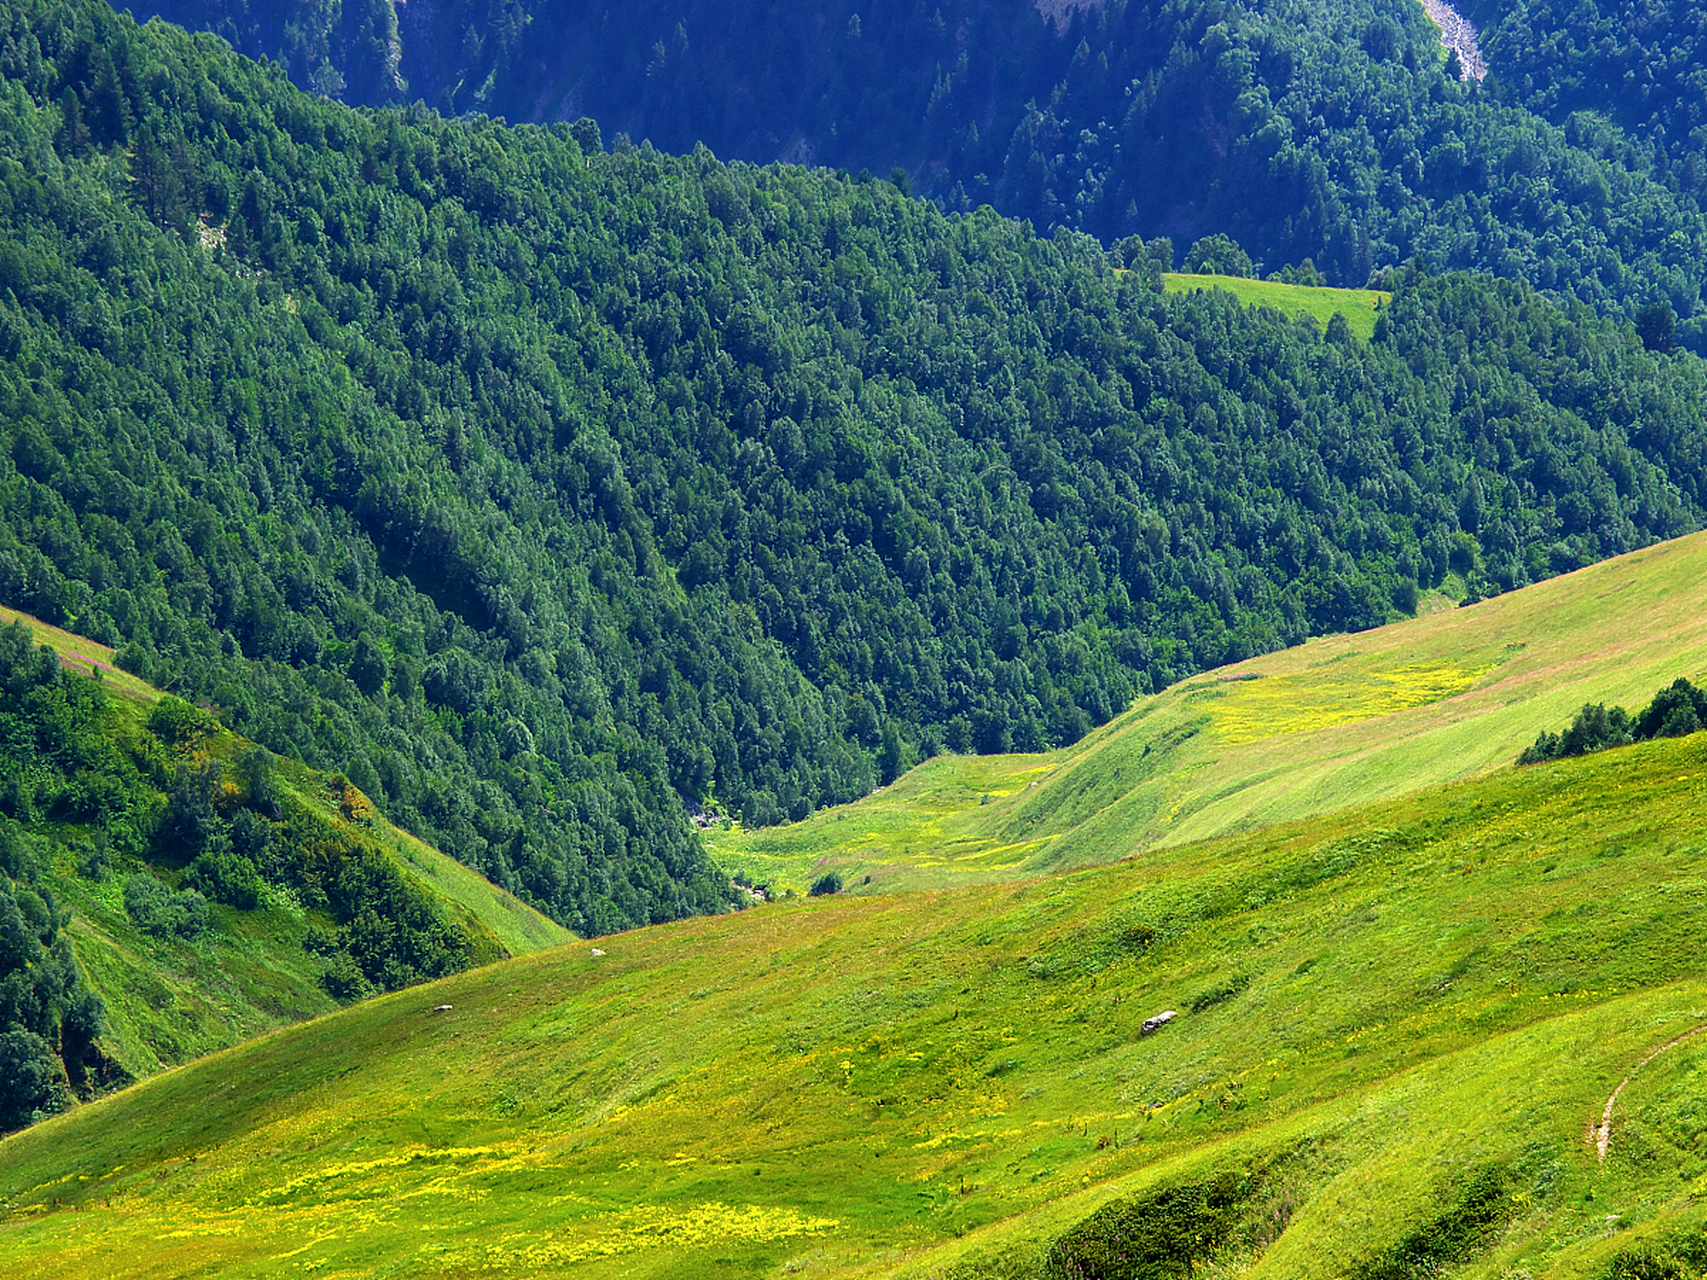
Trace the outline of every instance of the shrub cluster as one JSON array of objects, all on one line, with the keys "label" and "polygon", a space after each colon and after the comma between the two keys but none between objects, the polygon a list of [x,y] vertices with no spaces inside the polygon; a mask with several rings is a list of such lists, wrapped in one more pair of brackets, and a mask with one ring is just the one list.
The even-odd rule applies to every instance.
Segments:
[{"label": "shrub cluster", "polygon": [[1707,728],[1707,690],[1697,688],[1681,677],[1670,686],[1658,692],[1650,704],[1633,718],[1622,707],[1587,704],[1579,711],[1568,728],[1559,732],[1542,731],[1533,745],[1522,752],[1516,762],[1521,765],[1584,754],[1616,746],[1658,738],[1686,736]]},{"label": "shrub cluster", "polygon": [[[341,997],[386,990],[467,967],[476,955],[469,933],[405,876],[367,830],[374,813],[365,796],[345,779],[336,778],[330,794],[344,820],[335,823],[281,792],[268,751],[255,746],[228,760],[216,758],[220,724],[209,712],[170,695],[158,701],[139,727],[116,711],[99,682],[62,670],[52,649],[35,646],[21,623],[0,629],[0,824],[61,819],[88,828],[94,845],[83,866],[92,875],[102,875],[113,857],[129,868],[122,893],[126,911],[136,928],[157,939],[193,942],[217,929],[216,903],[248,912],[262,906],[268,883],[290,890],[328,923],[326,987]],[[154,872],[160,866],[184,867],[174,890]],[[41,901],[36,889],[22,889],[17,899],[28,911]],[[0,903],[0,933],[5,931],[5,906]]]},{"label": "shrub cluster", "polygon": [[1240,1210],[1255,1188],[1252,1177],[1230,1171],[1208,1181],[1172,1184],[1143,1196],[1111,1202],[1059,1237],[1046,1252],[1046,1274],[1054,1280],[1187,1280],[1232,1235],[1240,1220]]},{"label": "shrub cluster", "polygon": [[123,895],[126,911],[133,924],[144,932],[159,938],[176,938],[191,942],[212,929],[213,921],[207,898],[194,888],[184,888],[175,892],[147,871],[138,871],[126,878]]},{"label": "shrub cluster", "polygon": [[94,1043],[105,1027],[103,1001],[84,983],[64,928],[70,916],[40,877],[35,843],[15,822],[0,816],[0,1134],[63,1108],[74,1095],[84,1095],[123,1076],[107,1063]]}]

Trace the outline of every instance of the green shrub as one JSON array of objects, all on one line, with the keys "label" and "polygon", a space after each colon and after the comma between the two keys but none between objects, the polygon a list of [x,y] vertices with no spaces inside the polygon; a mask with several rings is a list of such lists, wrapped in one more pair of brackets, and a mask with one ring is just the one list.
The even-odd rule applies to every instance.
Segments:
[{"label": "green shrub", "polygon": [[1657,693],[1648,707],[1635,718],[1631,735],[1639,741],[1659,737],[1673,737],[1686,736],[1707,727],[1707,691],[1694,687],[1687,679],[1679,678],[1668,688]]},{"label": "green shrub", "polygon": [[29,1031],[13,1029],[0,1032],[0,1133],[20,1128],[45,1115],[62,1109],[68,1094],[59,1060],[45,1039]]},{"label": "green shrub", "polygon": [[336,999],[347,1001],[364,998],[375,993],[375,987],[369,981],[356,961],[348,952],[338,952],[332,957],[330,965],[319,981],[325,990]]},{"label": "green shrub", "polygon": [[212,715],[177,697],[166,695],[154,706],[147,720],[147,728],[163,741],[177,747],[192,747],[219,728],[218,722]]},{"label": "green shrub", "polygon": [[41,959],[42,949],[37,932],[23,913],[14,895],[0,883],[0,977],[32,966]]},{"label": "green shrub", "polygon": [[124,887],[124,900],[127,913],[138,929],[157,937],[193,940],[207,931],[212,925],[211,913],[205,896],[193,888],[175,892],[147,873],[137,873],[128,877]]},{"label": "green shrub", "polygon": [[161,848],[170,854],[178,856],[194,856],[213,842],[224,840],[225,824],[219,809],[223,771],[217,762],[207,761],[197,765],[185,765],[178,768],[173,778],[157,834]]},{"label": "green shrub", "polygon": [[1215,233],[1196,242],[1186,257],[1185,270],[1187,274],[1214,274],[1246,278],[1253,276],[1253,267],[1250,257],[1231,237],[1221,233]]},{"label": "green shrub", "polygon": [[1504,1167],[1487,1165],[1476,1172],[1450,1209],[1411,1230],[1394,1245],[1365,1262],[1352,1273],[1355,1280],[1418,1280],[1464,1262],[1483,1247],[1508,1217],[1512,1203],[1506,1193],[1510,1175]]},{"label": "green shrub", "polygon": [[1603,1274],[1606,1280],[1697,1280],[1707,1273],[1707,1234],[1697,1232],[1694,1236],[1646,1244],[1617,1254]]},{"label": "green shrub", "polygon": [[1046,1253],[1046,1273],[1053,1280],[1182,1280],[1230,1237],[1239,1219],[1239,1209],[1255,1188],[1251,1176],[1230,1171],[1210,1181],[1172,1185],[1139,1197],[1110,1203],[1059,1237]]},{"label": "green shrub", "polygon": [[232,851],[208,849],[198,856],[186,871],[182,883],[185,888],[199,892],[209,899],[244,910],[254,910],[259,906],[265,882],[250,859]]},{"label": "green shrub", "polygon": [[1200,993],[1191,1003],[1191,1012],[1200,1013],[1240,994],[1250,985],[1251,976],[1247,974],[1235,976],[1226,983]]},{"label": "green shrub", "polygon": [[233,772],[241,790],[244,802],[250,809],[274,819],[280,816],[276,783],[273,777],[271,753],[257,745],[243,753],[236,762]]},{"label": "green shrub", "polygon": [[1671,686],[1658,692],[1648,707],[1632,718],[1621,706],[1608,708],[1599,704],[1586,704],[1563,733],[1542,732],[1533,745],[1522,752],[1516,762],[1521,765],[1590,753],[1612,747],[1662,737],[1683,737],[1707,728],[1707,691],[1694,687],[1687,679],[1679,678]]},{"label": "green shrub", "polygon": [[819,877],[812,885],[809,891],[809,896],[825,896],[839,893],[843,887],[843,881],[839,873],[832,871]]}]

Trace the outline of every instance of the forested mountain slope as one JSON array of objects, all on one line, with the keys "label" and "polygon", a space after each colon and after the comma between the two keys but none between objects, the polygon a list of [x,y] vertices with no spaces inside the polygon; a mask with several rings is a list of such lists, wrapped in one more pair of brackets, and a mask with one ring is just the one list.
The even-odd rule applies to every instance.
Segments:
[{"label": "forested mountain slope", "polygon": [[[416,845],[391,826],[345,778],[315,773],[224,732],[210,714],[116,671],[109,651],[66,633],[6,617],[0,614],[0,750],[0,1133],[129,1078],[142,1076],[347,1001],[568,939],[567,933],[436,852]],[[33,644],[32,631],[62,650]]]},{"label": "forested mountain slope", "polygon": [[688,809],[722,803],[759,825],[860,795],[929,752],[1038,748],[1075,739],[1147,688],[1318,632],[1379,624],[1443,581],[1487,595],[1702,524],[1703,367],[1514,282],[1403,274],[1370,343],[1212,294],[1162,295],[1152,268],[1118,274],[1093,241],[909,201],[890,184],[636,149],[585,151],[572,132],[395,112],[367,115],[307,95],[208,38],[131,24],[98,3],[0,5],[0,600],[118,646],[123,665],[216,706],[231,727],[282,753],[343,772],[397,820],[579,930],[595,933],[725,905],[730,891],[689,830]]},{"label": "forested mountain slope", "polygon": [[1482,45],[1500,68],[1500,87],[1519,103],[1549,120],[1566,123],[1576,112],[1603,116],[1630,133],[1639,145],[1636,157],[1670,185],[1699,199],[1707,183],[1707,147],[1702,130],[1707,119],[1707,10],[1678,0],[1638,5],[1590,0],[1471,0],[1464,7],[1483,23]]},{"label": "forested mountain slope", "polygon": [[[1372,270],[1416,260],[1433,268],[1493,271],[1624,313],[1659,302],[1694,320],[1707,261],[1707,227],[1697,203],[1703,160],[1694,8],[1492,0],[1482,7],[1492,74],[1481,86],[1460,83],[1446,66],[1438,32],[1415,0],[1278,0],[1274,3],[1120,0],[1075,9],[1057,26],[1029,0],[644,1],[612,8],[549,0],[417,0],[405,7],[367,0],[335,8],[304,0],[167,0],[138,10],[221,31],[243,52],[280,58],[300,84],[373,105],[421,100],[445,112],[479,111],[517,120],[596,118],[608,138],[620,131],[680,154],[703,142],[725,159],[801,159],[883,174],[904,165],[915,189],[960,210],[988,201],[1004,214],[1085,231],[1104,240],[1167,235],[1184,245],[1211,233],[1230,233],[1271,270],[1310,257],[1334,283],[1361,287]],[[1700,346],[1699,324],[1684,324],[1685,340]]]}]

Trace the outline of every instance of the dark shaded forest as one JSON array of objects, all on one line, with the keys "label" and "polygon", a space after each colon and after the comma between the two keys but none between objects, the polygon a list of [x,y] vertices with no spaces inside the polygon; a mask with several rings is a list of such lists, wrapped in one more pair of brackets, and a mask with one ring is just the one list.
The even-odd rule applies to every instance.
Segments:
[{"label": "dark shaded forest", "polygon": [[139,29],[101,4],[15,0],[0,9],[0,599],[120,648],[122,662],[276,751],[343,774],[397,820],[580,931],[597,933],[727,906],[731,891],[694,838],[689,815],[720,809],[764,825],[857,797],[933,752],[1034,750],[1072,741],[1143,693],[1212,664],[1403,615],[1440,583],[1490,595],[1702,524],[1702,365],[1643,342],[1634,329],[1512,281],[1402,269],[1371,344],[1211,294],[1161,295],[1155,283],[1170,244],[1118,246],[910,200],[893,182],[600,143],[591,125],[511,128],[408,109],[365,114],[293,89],[282,74],[159,23]]},{"label": "dark shaded forest", "polygon": [[1270,272],[1309,259],[1334,283],[1360,287],[1373,272],[1403,265],[1491,272],[1632,317],[1643,305],[1668,307],[1684,345],[1705,346],[1699,282],[1707,271],[1707,227],[1698,204],[1703,170],[1700,13],[1680,3],[1637,9],[1603,0],[1489,0],[1478,9],[1492,73],[1482,84],[1460,82],[1421,6],[1357,0],[1296,0],[1258,5],[1227,0],[1108,0],[1052,25],[1029,0],[818,0],[806,4],[654,0],[609,9],[554,0],[417,0],[403,8],[372,0],[328,6],[306,0],[167,0],[138,10],[221,32],[242,52],[276,58],[302,86],[371,106],[419,101],[448,115],[474,111],[523,122],[595,118],[608,140],[620,133],[681,155],[704,143],[725,159],[797,161],[891,174],[953,211],[987,203],[1048,233],[1061,225],[1103,240],[1167,235],[1184,245],[1213,233],[1229,234]]}]

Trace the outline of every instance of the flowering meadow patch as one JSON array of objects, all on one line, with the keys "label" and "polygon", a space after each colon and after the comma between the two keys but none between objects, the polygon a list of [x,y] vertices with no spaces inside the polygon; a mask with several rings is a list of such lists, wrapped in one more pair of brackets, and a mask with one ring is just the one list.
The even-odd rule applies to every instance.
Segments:
[{"label": "flowering meadow patch", "polygon": [[549,1233],[517,1232],[491,1242],[450,1246],[434,1243],[422,1247],[420,1260],[445,1271],[463,1270],[521,1275],[664,1248],[673,1252],[705,1248],[767,1243],[828,1234],[841,1225],[837,1219],[812,1215],[779,1206],[706,1202],[679,1209],[642,1204]]},{"label": "flowering meadow patch", "polygon": [[1492,664],[1468,669],[1443,664],[1415,663],[1383,671],[1340,674],[1330,671],[1311,671],[1246,680],[1228,680],[1210,715],[1213,732],[1220,741],[1236,745],[1359,722],[1436,703],[1468,691],[1492,669]]}]

